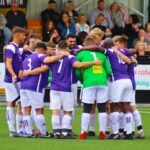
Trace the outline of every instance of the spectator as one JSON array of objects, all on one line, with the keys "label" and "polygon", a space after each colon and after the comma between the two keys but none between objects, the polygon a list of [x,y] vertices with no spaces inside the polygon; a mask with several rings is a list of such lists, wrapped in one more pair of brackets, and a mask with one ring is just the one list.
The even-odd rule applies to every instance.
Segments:
[{"label": "spectator", "polygon": [[59,31],[62,38],[65,39],[69,33],[70,34],[76,35],[76,33],[75,24],[71,22],[70,21],[69,14],[65,12],[64,11],[61,15],[61,19],[59,20],[61,20],[57,25],[58,31]]},{"label": "spectator", "polygon": [[43,30],[43,40],[44,42],[48,42],[49,41],[51,36],[52,36],[55,26],[53,21],[52,20],[48,20],[45,25],[45,28]]},{"label": "spectator", "polygon": [[145,33],[145,39],[149,41],[150,43],[150,23],[147,23],[145,27],[146,32]]},{"label": "spectator", "polygon": [[77,45],[83,45],[85,39],[88,34],[86,33],[88,32],[82,31],[77,35],[76,41],[77,39]]},{"label": "spectator", "polygon": [[148,51],[145,49],[147,49],[144,43],[145,42],[139,41],[138,40],[135,46],[135,50],[137,51],[137,55],[139,56],[143,56],[149,54],[145,51]]},{"label": "spectator", "polygon": [[11,29],[16,26],[24,28],[27,27],[27,21],[25,15],[22,11],[18,10],[19,6],[18,2],[16,1],[12,1],[11,6],[11,10],[8,11],[6,15],[7,23],[7,27]]},{"label": "spectator", "polygon": [[70,0],[68,2],[67,0],[67,4],[66,2],[64,9],[64,12],[67,12],[69,14],[70,20],[71,22],[76,23],[78,18],[78,12],[76,11],[75,10],[74,2]]},{"label": "spectator", "polygon": [[105,20],[102,25],[103,25],[107,28],[112,28],[113,26],[111,18],[109,13],[108,10],[105,9],[105,1],[103,0],[98,0],[97,7],[98,8],[96,8],[90,13],[89,18],[90,26],[93,26],[95,24],[96,18],[100,12],[101,13],[104,14],[105,18]]},{"label": "spectator", "polygon": [[48,8],[41,12],[42,26],[42,34],[44,34],[44,30],[46,25],[49,20],[52,20],[54,23],[56,25],[60,18],[60,14],[56,11],[56,7],[57,5],[56,1],[52,0],[49,0],[48,4]]},{"label": "spectator", "polygon": [[138,38],[133,41],[133,48],[134,46],[137,41],[140,41],[145,42],[143,43],[147,46],[150,45],[150,41],[145,38],[145,32],[144,28],[140,28],[138,32]]},{"label": "spectator", "polygon": [[105,17],[104,14],[100,13],[97,17],[96,19],[96,23],[92,28],[92,29],[97,28],[98,28],[104,32],[106,38],[107,37],[108,37],[112,35],[111,30],[110,29],[105,27],[104,25],[103,27],[103,22],[105,21]]},{"label": "spectator", "polygon": [[78,23],[76,23],[76,33],[78,34],[83,31],[88,33],[90,31],[90,27],[89,26],[86,22],[86,16],[84,14],[80,14],[79,16]]},{"label": "spectator", "polygon": [[124,33],[123,31],[124,36],[128,39],[128,48],[133,48],[133,42],[137,37],[138,39],[138,32],[140,27],[141,29],[141,24],[139,23],[139,19],[137,15],[135,14],[131,14],[129,17],[129,23],[127,24],[126,25],[124,29]]},{"label": "spectator", "polygon": [[110,7],[110,15],[113,23],[113,27],[112,32],[113,36],[118,35],[122,35],[123,31],[123,29],[125,25],[123,18],[123,16],[120,10],[120,8],[117,2],[113,2]]},{"label": "spectator", "polygon": [[3,60],[3,47],[7,44],[8,44],[11,39],[12,35],[10,29],[5,26],[7,22],[7,21],[3,14],[0,13],[0,62],[4,61]]},{"label": "spectator", "polygon": [[57,29],[54,29],[49,41],[53,43],[58,44],[59,42],[60,40],[61,42],[61,35],[60,37],[59,33]]},{"label": "spectator", "polygon": [[12,34],[9,28],[6,27],[7,21],[3,14],[0,13],[0,32],[2,36],[3,34],[3,39],[4,40],[0,40],[2,42],[3,41],[3,44],[8,44],[12,37]]}]

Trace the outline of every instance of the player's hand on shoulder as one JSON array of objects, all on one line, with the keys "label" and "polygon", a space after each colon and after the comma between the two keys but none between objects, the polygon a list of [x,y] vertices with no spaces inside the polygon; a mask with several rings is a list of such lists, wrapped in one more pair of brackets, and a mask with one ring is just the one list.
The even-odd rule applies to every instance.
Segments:
[{"label": "player's hand on shoulder", "polygon": [[66,56],[72,55],[68,52],[65,52],[63,53],[65,57]]},{"label": "player's hand on shoulder", "polygon": [[24,45],[23,50],[25,51],[29,51],[30,50],[28,45]]},{"label": "player's hand on shoulder", "polygon": [[29,76],[30,74],[30,70],[24,70],[23,72],[23,76]]},{"label": "player's hand on shoulder", "polygon": [[101,65],[102,63],[102,61],[98,59],[97,58],[94,62],[94,65]]}]

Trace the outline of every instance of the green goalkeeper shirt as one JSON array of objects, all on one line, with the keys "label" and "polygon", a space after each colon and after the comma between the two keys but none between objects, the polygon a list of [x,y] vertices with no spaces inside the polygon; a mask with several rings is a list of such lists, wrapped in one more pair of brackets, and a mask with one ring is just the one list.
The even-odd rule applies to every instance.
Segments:
[{"label": "green goalkeeper shirt", "polygon": [[108,84],[108,76],[110,76],[112,72],[112,70],[108,59],[103,53],[99,52],[90,51],[86,50],[83,50],[77,54],[77,60],[80,62],[90,62],[96,60],[94,59],[99,59],[103,62],[102,63],[101,65],[95,65],[87,68],[81,69],[76,69],[76,73],[78,77],[78,78],[83,84],[83,88],[94,86],[102,85],[107,86]]}]

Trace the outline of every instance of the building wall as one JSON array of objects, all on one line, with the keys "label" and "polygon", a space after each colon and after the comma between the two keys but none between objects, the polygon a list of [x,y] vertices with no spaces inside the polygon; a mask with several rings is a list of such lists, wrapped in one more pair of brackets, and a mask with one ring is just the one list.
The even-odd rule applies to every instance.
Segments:
[{"label": "building wall", "polygon": [[[28,5],[27,14],[26,14],[28,19],[40,19],[40,14],[42,10],[46,9],[48,4],[48,0],[29,0]],[[143,1],[141,0],[122,0],[123,1],[125,2],[130,6],[140,11],[142,11],[142,7]],[[93,0],[89,5],[87,5],[81,9],[80,8],[79,13],[83,13],[87,15],[95,8],[97,4],[97,0]],[[80,6],[85,2],[88,0],[74,0],[75,5],[76,7]],[[58,11],[61,12],[62,8],[62,6],[63,0],[56,0],[56,1],[58,5]],[[107,7],[110,6],[111,3],[115,1],[120,2],[121,0],[109,0],[105,0],[106,2]],[[127,14],[134,13],[129,9],[127,9]]]}]

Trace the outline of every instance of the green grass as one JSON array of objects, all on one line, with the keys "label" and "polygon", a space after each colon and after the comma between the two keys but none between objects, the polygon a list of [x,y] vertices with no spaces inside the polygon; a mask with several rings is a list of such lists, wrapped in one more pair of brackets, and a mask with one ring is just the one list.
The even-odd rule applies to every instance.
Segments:
[{"label": "green grass", "polygon": [[[37,138],[33,139],[25,138],[10,138],[9,135],[8,128],[6,123],[5,114],[5,107],[0,107],[0,150],[35,150],[33,149],[40,150],[90,150],[149,150],[150,148],[150,109],[149,107],[142,107],[138,109],[143,112],[141,113],[145,135],[146,138],[142,140],[120,140],[116,141],[108,140],[106,141],[98,140],[98,124],[96,119],[96,128],[97,136],[93,138],[89,138],[86,140],[78,141],[80,140],[65,140],[47,139],[43,139]],[[76,108],[75,111],[76,112],[73,127],[73,131],[78,134],[80,134],[80,126],[82,109],[80,108]],[[47,128],[49,132],[52,131],[51,122],[51,114],[48,108],[45,111]],[[145,113],[148,112],[149,112],[149,113]]]}]

